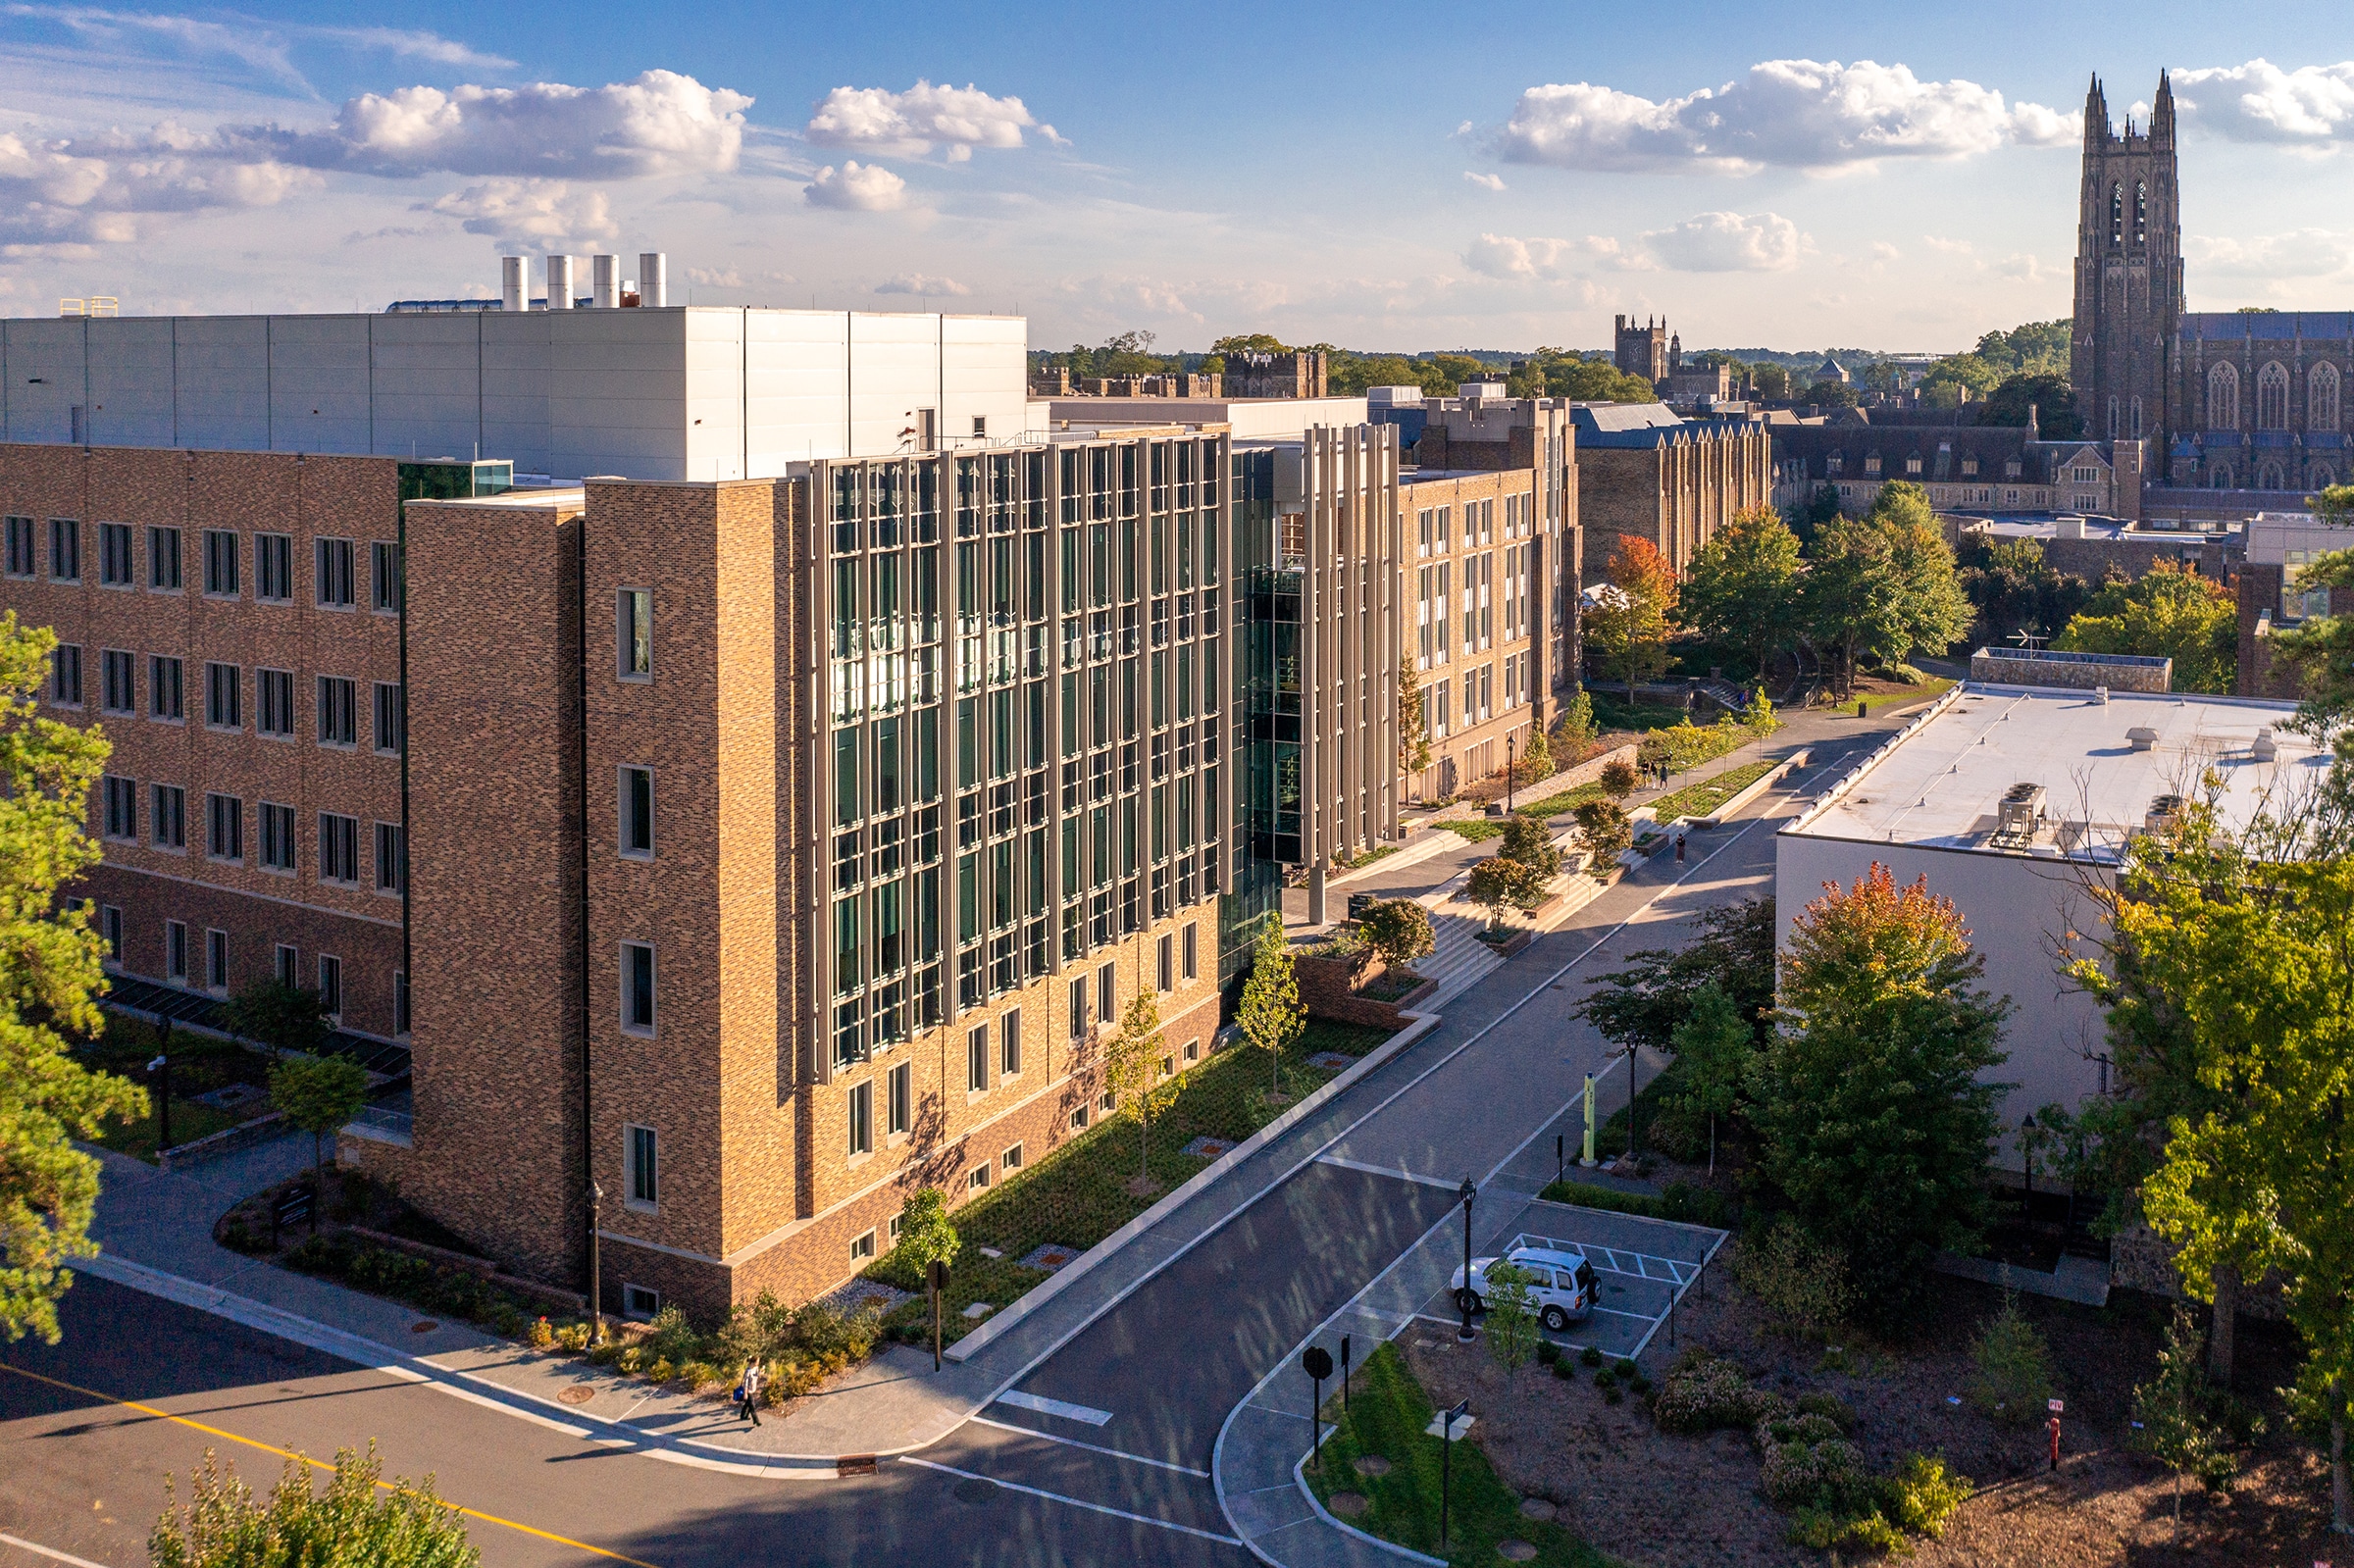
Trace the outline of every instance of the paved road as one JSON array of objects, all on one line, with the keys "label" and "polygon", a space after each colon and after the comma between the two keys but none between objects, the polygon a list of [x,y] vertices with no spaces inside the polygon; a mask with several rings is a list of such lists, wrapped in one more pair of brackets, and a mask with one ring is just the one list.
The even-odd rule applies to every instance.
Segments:
[{"label": "paved road", "polygon": [[[705,1563],[1246,1563],[1206,1481],[1211,1442],[1228,1411],[1305,1332],[1449,1212],[1456,1181],[1487,1173],[1555,1122],[1586,1074],[1608,1061],[1606,1043],[1566,1012],[1590,982],[1637,947],[1673,944],[1675,921],[1770,885],[1773,823],[1754,818],[1694,838],[1691,865],[1656,860],[1455,1001],[1441,1027],[1351,1089],[1330,1149],[1303,1140],[1297,1171],[1031,1370],[1019,1392],[1104,1416],[1101,1422],[998,1403],[947,1441],[871,1477],[794,1484],[748,1480],[624,1454],[83,1276],[66,1301],[66,1344],[0,1347],[0,1531],[113,1568],[141,1563],[166,1469],[185,1474],[211,1444],[257,1482],[274,1478],[281,1458],[190,1426],[321,1456],[378,1436],[389,1474],[437,1474],[446,1498],[483,1516],[472,1531],[487,1565],[583,1564],[619,1558],[663,1568]],[[1824,761],[1894,727],[1848,723],[1845,735],[1817,745],[1817,778]],[[46,1561],[0,1543],[0,1565]],[[102,1392],[102,1398],[23,1376],[26,1372]]]}]

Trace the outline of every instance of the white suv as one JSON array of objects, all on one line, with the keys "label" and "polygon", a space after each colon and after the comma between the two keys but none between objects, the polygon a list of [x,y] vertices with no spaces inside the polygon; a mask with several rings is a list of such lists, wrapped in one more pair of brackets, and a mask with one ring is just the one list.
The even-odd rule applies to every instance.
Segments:
[{"label": "white suv", "polygon": [[1476,1257],[1471,1263],[1467,1285],[1463,1268],[1456,1268],[1450,1283],[1458,1305],[1476,1312],[1486,1310],[1487,1273],[1500,1263],[1508,1263],[1530,1276],[1529,1294],[1545,1328],[1560,1333],[1574,1319],[1586,1316],[1595,1304],[1597,1286],[1595,1271],[1582,1252],[1576,1250],[1518,1246],[1503,1257]]}]

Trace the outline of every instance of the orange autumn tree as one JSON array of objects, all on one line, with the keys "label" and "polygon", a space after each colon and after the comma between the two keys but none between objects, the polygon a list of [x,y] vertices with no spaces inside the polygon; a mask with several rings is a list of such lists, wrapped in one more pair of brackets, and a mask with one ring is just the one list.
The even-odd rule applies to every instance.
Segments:
[{"label": "orange autumn tree", "polygon": [[1983,1175],[2002,1087],[1979,1077],[2006,1059],[1998,1041],[2011,1004],[1977,987],[1984,969],[1953,903],[1928,891],[1924,877],[1901,888],[1886,867],[1876,863],[1849,888],[1832,884],[1797,917],[1781,966],[1775,1029],[1753,1075],[1749,1118],[1760,1137],[1762,1172],[1811,1238],[1841,1255],[1866,1313],[1885,1324],[1919,1300],[1931,1259],[1938,1250],[1972,1252],[1988,1214]]},{"label": "orange autumn tree", "polygon": [[1626,684],[1628,706],[1634,705],[1636,684],[1664,672],[1667,666],[1666,647],[1679,585],[1674,568],[1656,546],[1641,537],[1621,536],[1615,541],[1605,576],[1607,581],[1583,616],[1582,640],[1596,653],[1601,675]]}]

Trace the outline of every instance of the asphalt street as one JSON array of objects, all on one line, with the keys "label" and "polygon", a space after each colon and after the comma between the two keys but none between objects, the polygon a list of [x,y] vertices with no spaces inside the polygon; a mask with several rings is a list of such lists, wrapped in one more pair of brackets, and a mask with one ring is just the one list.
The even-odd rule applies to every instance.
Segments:
[{"label": "asphalt street", "polygon": [[[1672,945],[1694,912],[1770,888],[1774,821],[1792,808],[1771,795],[1750,817],[1692,837],[1689,863],[1657,858],[1450,1004],[1442,1026],[1350,1089],[1337,1140],[1304,1148],[1289,1176],[1031,1369],[1016,1386],[1031,1406],[998,1402],[943,1442],[870,1476],[792,1483],[737,1477],[603,1448],[507,1412],[406,1382],[82,1275],[65,1302],[65,1343],[0,1346],[0,1532],[106,1568],[141,1563],[169,1471],[185,1477],[211,1446],[257,1486],[276,1480],[284,1448],[322,1458],[376,1438],[388,1475],[436,1475],[444,1498],[475,1513],[471,1536],[491,1567],[625,1561],[664,1568],[702,1564],[1246,1563],[1206,1480],[1210,1446],[1227,1412],[1299,1340],[1450,1211],[1455,1182],[1498,1168],[1557,1122],[1588,1073],[1609,1063],[1610,1046],[1568,1012],[1592,981],[1643,946]],[[1836,754],[1886,735],[1884,721],[1817,744],[1808,779],[1827,779]],[[52,1561],[0,1542],[0,1565]]]}]

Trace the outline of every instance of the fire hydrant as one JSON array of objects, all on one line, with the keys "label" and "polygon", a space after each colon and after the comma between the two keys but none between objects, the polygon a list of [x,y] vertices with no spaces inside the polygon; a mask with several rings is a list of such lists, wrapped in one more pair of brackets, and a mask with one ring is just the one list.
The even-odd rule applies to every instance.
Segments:
[{"label": "fire hydrant", "polygon": [[2048,1428],[2050,1436],[2050,1470],[2056,1473],[2060,1460],[2061,1427],[2061,1419],[2056,1413],[2048,1420]]}]

